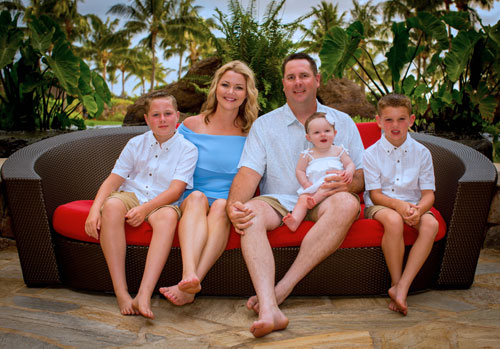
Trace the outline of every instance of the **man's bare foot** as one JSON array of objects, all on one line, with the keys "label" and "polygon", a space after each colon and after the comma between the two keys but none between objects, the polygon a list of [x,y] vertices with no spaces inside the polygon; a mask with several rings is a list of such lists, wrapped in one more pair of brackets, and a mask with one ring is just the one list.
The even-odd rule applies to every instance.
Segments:
[{"label": "man's bare foot", "polygon": [[310,196],[306,198],[307,208],[310,209],[311,209],[315,207],[317,203],[315,199],[311,196]]},{"label": "man's bare foot", "polygon": [[116,294],[117,302],[120,309],[120,313],[123,315],[139,315],[139,312],[134,308],[132,303],[133,301],[132,297],[127,293],[126,294],[120,295]]},{"label": "man's bare foot", "polygon": [[294,216],[290,213],[289,213],[285,216],[284,216],[282,220],[285,225],[293,232],[295,232],[300,224],[300,222],[296,220]]},{"label": "man's bare foot", "polygon": [[151,309],[150,297],[143,297],[138,294],[132,301],[132,305],[136,312],[145,317],[150,319],[154,319],[154,315]]},{"label": "man's bare foot", "polygon": [[274,331],[282,330],[286,328],[289,321],[287,317],[278,309],[271,311],[263,311],[259,316],[259,320],[255,321],[250,328],[250,332],[256,337],[261,337],[266,335]]},{"label": "man's bare foot", "polygon": [[181,291],[193,294],[200,292],[201,288],[200,280],[195,276],[191,276],[193,277],[188,277],[183,279],[178,283],[178,287]]},{"label": "man's bare foot", "polygon": [[391,303],[389,305],[389,309],[394,311],[399,312],[406,316],[408,312],[408,308],[406,300],[406,294],[402,294],[405,293],[399,290],[398,289],[397,285],[393,285],[388,291],[388,293],[391,299]]},{"label": "man's bare foot", "polygon": [[[287,291],[280,287],[279,283],[275,288],[275,293],[277,304],[278,306],[282,304],[284,302],[291,292],[292,291]],[[246,305],[249,310],[254,310],[255,314],[259,314],[260,310],[259,302],[257,296],[255,295],[249,298],[246,304]]]},{"label": "man's bare foot", "polygon": [[259,305],[257,296],[253,296],[249,298],[246,304],[247,308],[250,310],[254,310],[255,314],[259,314]]},{"label": "man's bare foot", "polygon": [[175,305],[181,306],[187,304],[191,303],[194,301],[195,295],[191,293],[184,292],[180,290],[179,289],[178,285],[173,285],[175,286],[167,287],[163,287],[159,289],[160,293],[172,303]]}]

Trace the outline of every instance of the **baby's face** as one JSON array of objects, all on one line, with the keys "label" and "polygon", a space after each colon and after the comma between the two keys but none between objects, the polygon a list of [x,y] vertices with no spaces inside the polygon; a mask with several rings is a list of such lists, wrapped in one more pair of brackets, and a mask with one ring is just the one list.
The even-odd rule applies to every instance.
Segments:
[{"label": "baby's face", "polygon": [[334,127],[323,117],[312,120],[308,126],[308,131],[306,135],[306,139],[312,143],[316,148],[321,149],[329,149],[333,143],[336,133]]}]

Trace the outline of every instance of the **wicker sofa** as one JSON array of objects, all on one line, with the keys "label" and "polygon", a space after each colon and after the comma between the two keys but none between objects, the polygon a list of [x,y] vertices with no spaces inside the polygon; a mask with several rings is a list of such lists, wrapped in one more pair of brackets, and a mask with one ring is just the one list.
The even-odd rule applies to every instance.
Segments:
[{"label": "wicker sofa", "polygon": [[[34,287],[60,284],[77,289],[112,292],[112,285],[104,258],[99,244],[69,238],[56,233],[52,224],[52,218],[57,206],[76,200],[92,200],[99,186],[109,173],[121,150],[129,138],[145,131],[145,127],[138,126],[81,131],[49,138],[22,149],[9,157],[2,169],[3,183],[11,216],[24,279],[27,286]],[[412,285],[411,292],[431,288],[467,288],[472,284],[479,255],[484,238],[486,221],[497,173],[491,162],[475,150],[457,143],[428,135],[412,134],[415,139],[429,148],[433,157],[437,186],[435,206],[446,222],[446,236],[435,243],[428,259]],[[391,282],[380,246],[362,247],[341,248],[318,266],[298,284],[292,295],[376,295],[386,293]],[[255,293],[239,248],[226,250],[205,278],[201,294],[208,295],[247,296]],[[127,249],[127,275],[130,291],[135,293],[140,283],[147,251],[147,246],[129,245]],[[162,286],[174,284],[180,280],[182,267],[180,249],[173,247],[159,282]],[[298,251],[298,247],[274,247],[277,279],[281,278],[293,261]]]}]

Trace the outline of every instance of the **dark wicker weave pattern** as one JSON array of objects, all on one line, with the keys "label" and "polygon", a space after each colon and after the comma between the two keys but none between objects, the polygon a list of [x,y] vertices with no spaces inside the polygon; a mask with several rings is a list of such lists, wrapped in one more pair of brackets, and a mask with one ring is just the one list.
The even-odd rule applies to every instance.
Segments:
[{"label": "dark wicker weave pattern", "polygon": [[[57,206],[74,200],[93,199],[100,185],[112,168],[121,150],[129,138],[145,131],[146,127],[125,127],[75,132],[47,139],[22,149],[11,156],[3,165],[2,174],[25,282],[29,286],[55,285],[59,283],[78,289],[112,292],[112,285],[100,245],[67,239],[55,233],[51,225],[52,215]],[[412,285],[413,291],[434,287],[455,288],[469,287],[472,283],[480,249],[484,238],[485,224],[496,178],[495,168],[484,156],[472,149],[457,143],[426,135],[411,135],[430,149],[433,156],[437,188],[435,205],[448,223],[447,237],[434,245],[431,255]],[[352,248],[337,251],[318,266],[296,286],[293,295],[368,295],[385,293],[391,281],[380,248]],[[240,250],[228,250],[223,254],[204,280],[202,294],[245,296],[253,294],[253,287]],[[147,247],[127,246],[127,276],[131,293],[137,291],[143,271]],[[180,249],[173,248],[159,282],[162,286],[174,284],[180,280],[182,267]],[[274,248],[277,280],[282,277],[295,258],[299,248]]]}]

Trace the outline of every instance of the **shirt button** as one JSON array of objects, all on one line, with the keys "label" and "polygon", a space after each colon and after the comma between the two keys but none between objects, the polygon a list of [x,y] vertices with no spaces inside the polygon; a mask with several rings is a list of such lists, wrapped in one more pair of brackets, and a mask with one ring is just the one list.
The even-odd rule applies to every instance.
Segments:
[{"label": "shirt button", "polygon": [[150,174],[149,172],[149,176],[152,176],[151,172]]},{"label": "shirt button", "polygon": [[392,189],[392,192],[394,192],[394,189]]},{"label": "shirt button", "polygon": [[158,155],[155,155],[155,158],[158,158]]},{"label": "shirt button", "polygon": [[146,184],[145,188],[149,188]]},{"label": "shirt button", "polygon": [[400,160],[397,160],[397,163],[400,163]]},{"label": "shirt button", "polygon": [[399,178],[397,178],[396,181],[399,181]]}]

